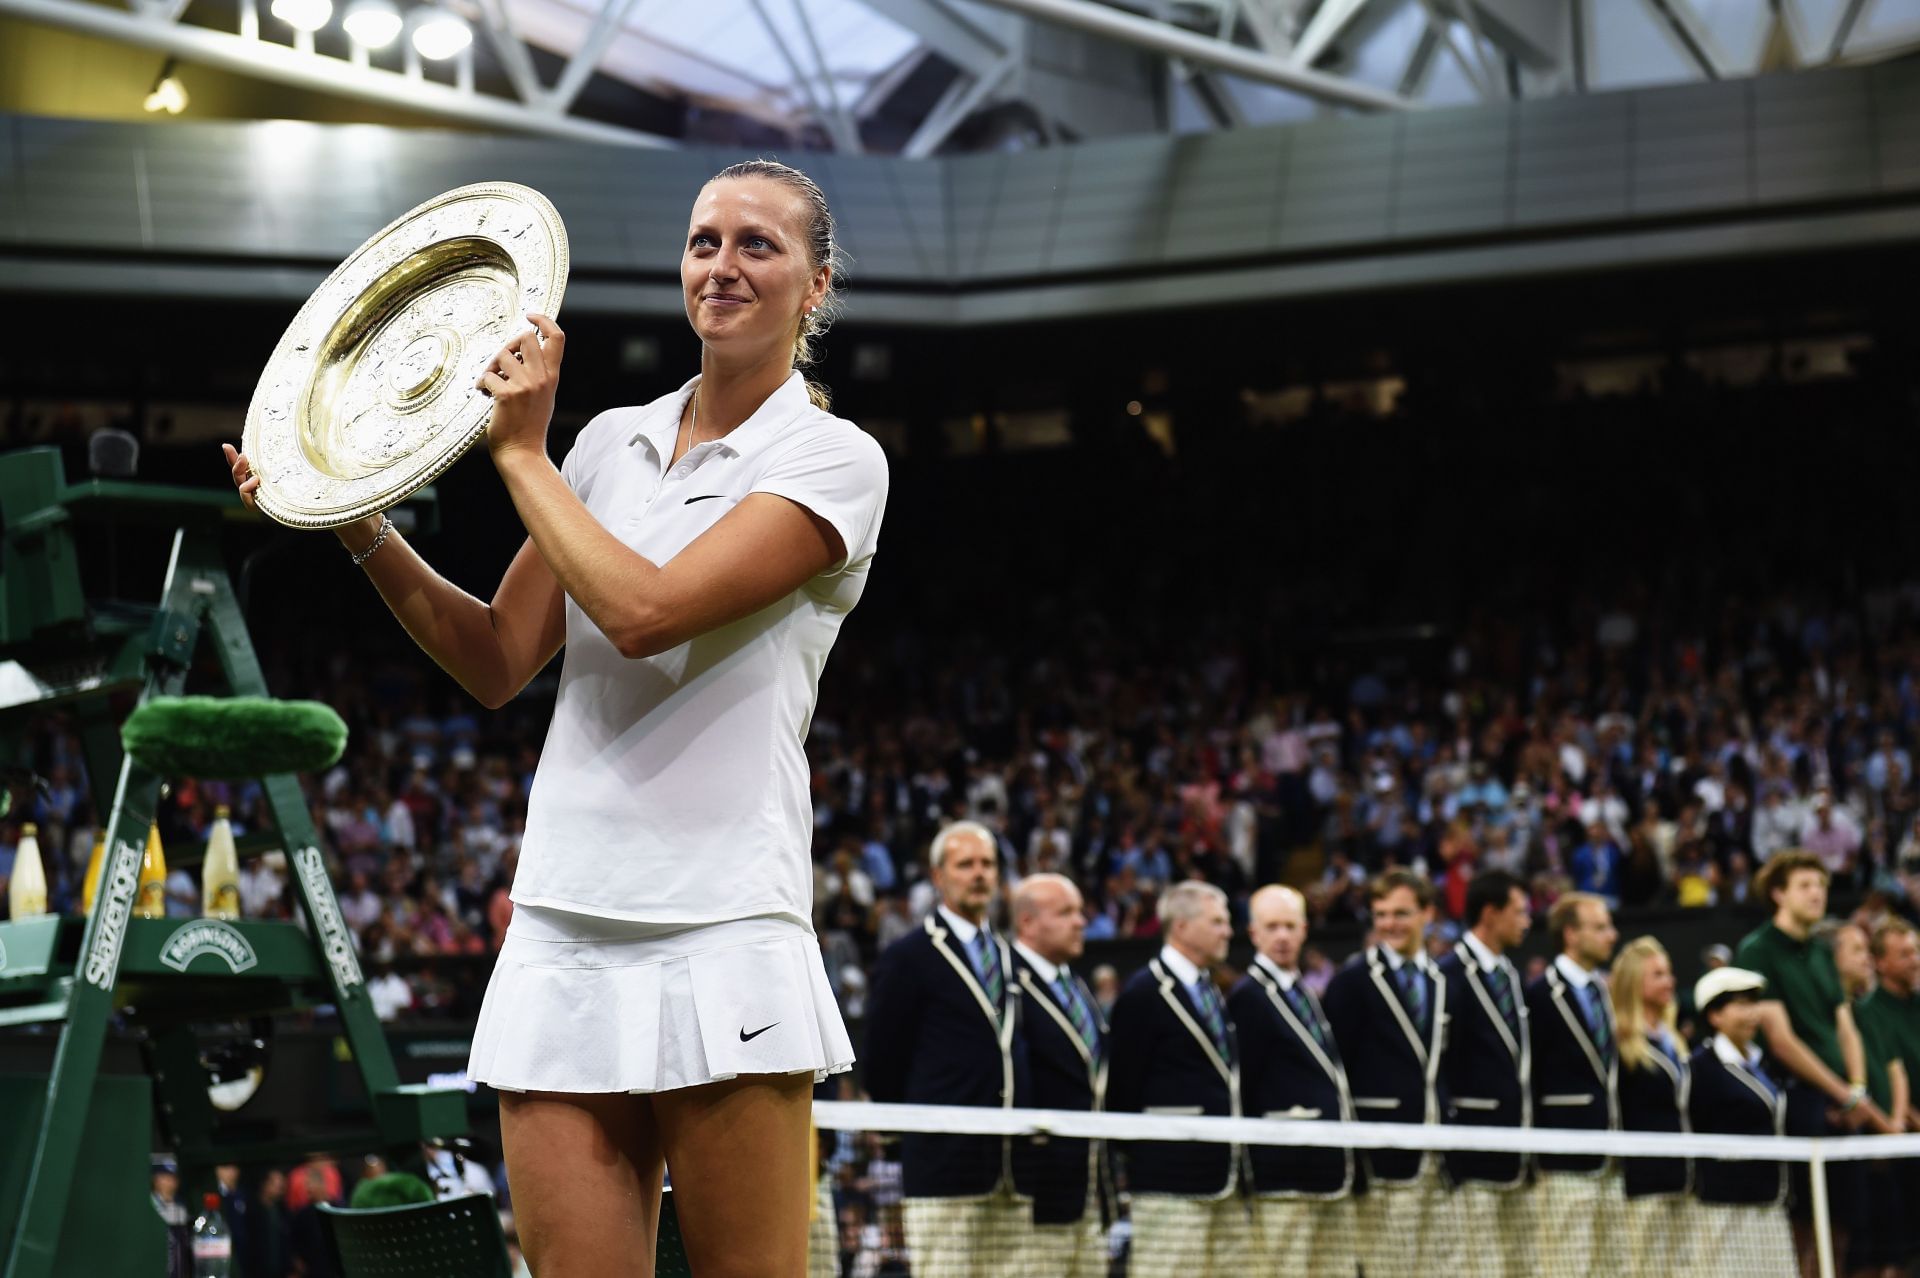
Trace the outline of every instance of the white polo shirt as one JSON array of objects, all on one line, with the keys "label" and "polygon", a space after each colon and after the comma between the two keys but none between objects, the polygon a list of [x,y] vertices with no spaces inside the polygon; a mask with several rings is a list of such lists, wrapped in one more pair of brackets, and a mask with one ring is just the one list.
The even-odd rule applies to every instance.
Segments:
[{"label": "white polo shirt", "polygon": [[862,595],[883,515],[890,476],[881,446],[856,426],[813,407],[797,371],[751,417],[723,438],[698,445],[667,472],[684,406],[699,378],[648,405],[604,411],[584,428],[561,467],[565,479],[602,525],[647,560],[663,566],[752,492],[786,496],[833,525],[848,550],[847,559],[754,615],[647,658],[625,658],[570,598],[566,602],[566,646],[555,711],[530,795],[527,827],[511,898],[517,903],[648,923],[688,925],[778,914],[811,929],[813,821],[804,748],[821,670],[845,617]]}]

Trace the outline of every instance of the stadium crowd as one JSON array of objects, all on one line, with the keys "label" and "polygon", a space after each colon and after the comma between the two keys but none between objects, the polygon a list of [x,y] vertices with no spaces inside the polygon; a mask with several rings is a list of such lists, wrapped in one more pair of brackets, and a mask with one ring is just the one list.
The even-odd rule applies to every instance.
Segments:
[{"label": "stadium crowd", "polygon": [[[1371,667],[1329,672],[1299,693],[1276,693],[1251,673],[1243,650],[1223,641],[1173,661],[1113,633],[1064,639],[1025,668],[942,649],[940,677],[895,701],[901,668],[923,662],[926,637],[906,629],[852,645],[849,676],[829,682],[811,735],[816,809],[816,916],[838,992],[857,1019],[874,957],[933,906],[921,854],[938,827],[964,817],[993,829],[1010,889],[1029,873],[1063,872],[1085,893],[1090,940],[1155,937],[1158,899],[1170,884],[1197,879],[1223,888],[1239,920],[1255,883],[1299,883],[1314,925],[1365,920],[1368,877],[1395,865],[1420,871],[1437,886],[1440,918],[1457,930],[1472,875],[1494,867],[1521,875],[1537,910],[1571,889],[1596,893],[1617,908],[1751,902],[1754,872],[1783,846],[1814,850],[1847,898],[1868,896],[1871,913],[1908,910],[1920,889],[1920,797],[1911,756],[1920,723],[1920,585],[1869,596],[1856,612],[1825,611],[1806,598],[1727,612],[1716,635],[1660,633],[1643,609],[1594,609],[1541,633],[1485,620],[1442,653],[1443,675],[1434,684]],[[538,694],[490,716],[437,694],[414,666],[312,650],[281,655],[277,683],[303,687],[339,709],[353,727],[349,756],[310,784],[314,818],[337,868],[343,912],[381,978],[385,1010],[466,1014],[477,996],[457,960],[489,954],[511,909],[506,896],[545,718]],[[21,814],[39,822],[56,906],[72,902],[95,825],[77,732],[57,719],[47,723],[36,765],[49,782]],[[204,839],[215,805],[231,805],[237,834],[269,825],[259,785],[184,781],[172,791],[160,817],[163,843]],[[250,860],[241,889],[248,915],[289,912],[283,861]],[[173,875],[174,909],[193,912],[199,894],[186,869]],[[17,825],[0,826],[0,875],[9,867]]]}]

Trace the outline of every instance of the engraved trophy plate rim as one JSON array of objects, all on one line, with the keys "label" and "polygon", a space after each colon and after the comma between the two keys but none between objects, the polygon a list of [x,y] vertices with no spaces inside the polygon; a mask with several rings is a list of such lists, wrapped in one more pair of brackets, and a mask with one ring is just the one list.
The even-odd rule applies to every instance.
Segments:
[{"label": "engraved trophy plate rim", "polygon": [[[570,264],[565,226],[551,202],[536,189],[510,181],[465,184],[432,197],[391,222],[348,255],[307,298],[277,343],[249,402],[241,443],[259,480],[256,506],[282,525],[313,529],[335,527],[386,509],[437,478],[487,433],[493,400],[471,387],[484,366],[511,335],[524,330],[527,311],[558,317]],[[513,294],[504,316],[476,301]],[[440,293],[441,313],[431,323],[419,313]],[[341,421],[357,397],[369,401],[360,415]],[[378,431],[377,445],[369,457],[365,435]]]}]

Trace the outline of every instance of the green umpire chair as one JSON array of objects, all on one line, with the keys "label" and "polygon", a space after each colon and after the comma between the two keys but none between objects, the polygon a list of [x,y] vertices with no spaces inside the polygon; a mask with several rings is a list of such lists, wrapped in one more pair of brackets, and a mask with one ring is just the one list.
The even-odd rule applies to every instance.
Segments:
[{"label": "green umpire chair", "polygon": [[[322,1204],[320,1208],[342,1278],[514,1278],[494,1199],[486,1195],[470,1195],[438,1202],[371,1209],[345,1209]],[[663,1193],[656,1256],[656,1278],[690,1278],[691,1274],[677,1224],[672,1193]]]}]

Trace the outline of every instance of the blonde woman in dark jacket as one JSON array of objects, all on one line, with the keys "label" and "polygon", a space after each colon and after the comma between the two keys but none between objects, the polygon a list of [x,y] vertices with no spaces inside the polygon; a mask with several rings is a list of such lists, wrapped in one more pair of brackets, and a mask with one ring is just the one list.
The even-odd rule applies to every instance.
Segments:
[{"label": "blonde woman in dark jacket", "polygon": [[[1676,1031],[1675,984],[1669,956],[1657,940],[1644,936],[1625,945],[1614,961],[1610,985],[1615,1014],[1619,1060],[1618,1092],[1623,1130],[1680,1133],[1690,1130],[1686,1113],[1692,1076],[1687,1049]],[[1653,1278],[1690,1269],[1690,1242],[1697,1234],[1692,1197],[1693,1166],[1690,1158],[1676,1157],[1625,1159],[1627,1278]]]}]

